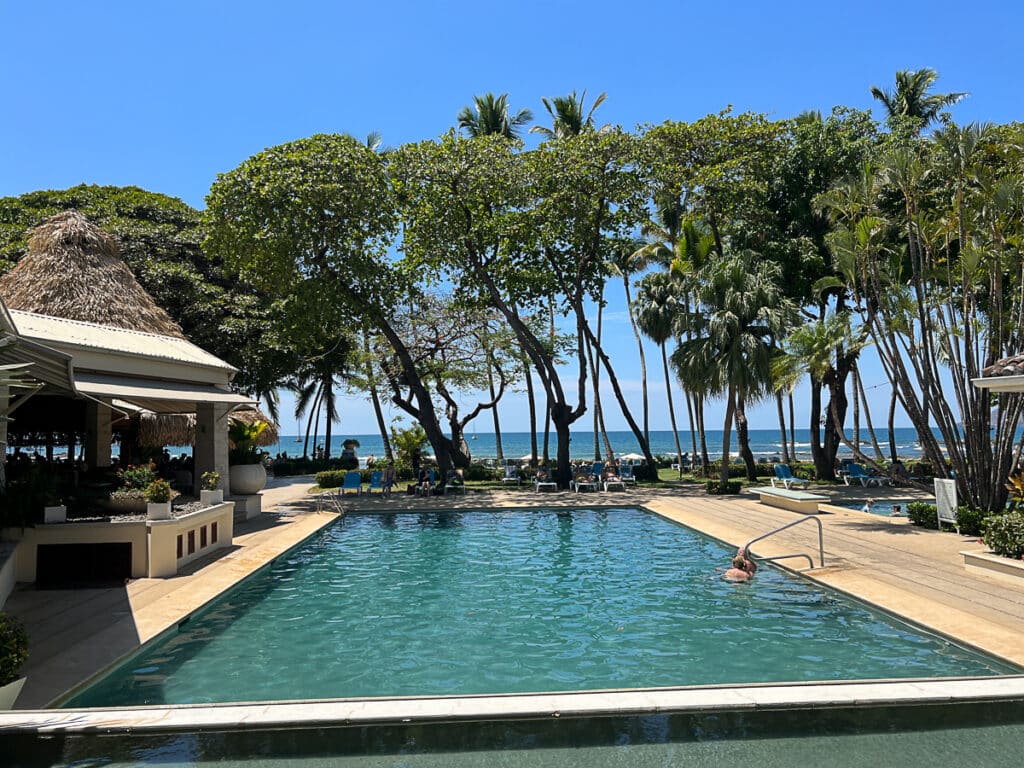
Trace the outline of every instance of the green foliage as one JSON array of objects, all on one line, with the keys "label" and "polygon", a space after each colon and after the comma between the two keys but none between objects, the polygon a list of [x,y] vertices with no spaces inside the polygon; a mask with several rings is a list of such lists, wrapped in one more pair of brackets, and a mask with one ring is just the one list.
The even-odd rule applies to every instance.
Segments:
[{"label": "green foliage", "polygon": [[119,469],[117,473],[124,489],[131,490],[144,490],[157,478],[156,473],[153,467],[149,465],[128,465],[127,467]]},{"label": "green foliage", "polygon": [[17,680],[19,671],[28,658],[28,635],[20,621],[8,614],[0,612],[0,686],[6,685]]},{"label": "green foliage", "polygon": [[983,521],[983,540],[986,546],[997,554],[1015,559],[1024,559],[1024,513],[1017,512],[1004,515],[991,516]]},{"label": "green foliage", "polygon": [[977,536],[982,534],[984,523],[990,513],[967,505],[960,505],[957,509],[957,519],[961,534]]},{"label": "green foliage", "polygon": [[705,490],[708,495],[716,495],[739,494],[742,486],[741,482],[728,482],[723,484],[718,480],[710,480],[705,485]]},{"label": "green foliage", "polygon": [[909,502],[906,507],[907,515],[912,524],[928,529],[938,529],[936,505],[925,502]]},{"label": "green foliage", "polygon": [[315,477],[317,485],[322,488],[337,488],[343,485],[347,471],[343,470],[327,470],[316,473]]},{"label": "green foliage", "polygon": [[472,463],[463,471],[463,479],[467,481],[485,481],[494,479],[494,472],[492,468],[480,463]]},{"label": "green foliage", "polygon": [[152,481],[145,489],[145,496],[148,502],[153,503],[165,503],[170,501],[172,497],[172,490],[170,484],[165,480],[159,478]]},{"label": "green foliage", "polygon": [[265,453],[258,448],[257,441],[268,426],[266,422],[258,420],[250,423],[234,418],[229,420],[228,436],[232,447],[229,454],[229,460],[232,465],[261,463]]},{"label": "green foliage", "polygon": [[418,423],[406,428],[391,427],[391,441],[400,463],[413,466],[413,455],[419,455],[428,442],[425,430]]},{"label": "green foliage", "polygon": [[221,474],[216,471],[209,471],[202,474],[200,480],[201,489],[209,491],[217,490],[219,486],[221,478]]}]

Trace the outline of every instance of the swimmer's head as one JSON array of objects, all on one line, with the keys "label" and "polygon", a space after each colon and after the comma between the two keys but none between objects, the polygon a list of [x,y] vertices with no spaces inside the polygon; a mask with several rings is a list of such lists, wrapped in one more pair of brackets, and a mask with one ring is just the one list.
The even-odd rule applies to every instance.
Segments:
[{"label": "swimmer's head", "polygon": [[744,567],[746,562],[745,558],[741,555],[736,555],[732,560],[733,567],[740,569]]}]

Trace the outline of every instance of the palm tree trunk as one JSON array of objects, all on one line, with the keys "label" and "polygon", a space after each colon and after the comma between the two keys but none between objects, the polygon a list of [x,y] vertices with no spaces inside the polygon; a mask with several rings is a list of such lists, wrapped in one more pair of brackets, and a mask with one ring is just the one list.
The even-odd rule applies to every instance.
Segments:
[{"label": "palm tree trunk", "polygon": [[321,386],[317,393],[317,397],[315,403],[315,416],[313,424],[313,435],[314,457],[317,449],[320,413],[324,394]]},{"label": "palm tree trunk", "polygon": [[892,390],[888,415],[888,436],[890,451],[890,460],[895,462],[898,457],[896,445],[896,441],[894,427],[894,422],[896,410],[897,398],[897,391],[894,386]]},{"label": "palm tree trunk", "polygon": [[322,386],[324,392],[325,414],[325,455],[328,459],[331,456],[332,418],[335,411],[334,405],[333,374],[325,376]]},{"label": "palm tree trunk", "polygon": [[756,464],[749,443],[749,434],[748,423],[745,414],[745,399],[737,394],[736,401],[735,419],[739,451],[740,455],[746,467],[747,479],[752,482],[756,482],[757,478],[756,471]]},{"label": "palm tree trunk", "polygon": [[783,400],[781,391],[776,391],[776,397],[777,413],[779,421],[781,440],[782,463],[789,464],[790,460],[788,448],[786,423]]},{"label": "palm tree trunk", "polygon": [[727,394],[725,418],[723,428],[723,445],[719,479],[722,491],[728,486],[729,480],[730,451],[731,445],[731,434],[733,418],[735,407],[735,396],[731,384]]},{"label": "palm tree trunk", "polygon": [[682,474],[682,454],[676,421],[673,398],[672,394],[666,345],[663,341],[660,346],[662,355],[668,406],[670,418],[670,422],[675,445],[680,477]]},{"label": "palm tree trunk", "polygon": [[536,408],[536,401],[531,370],[525,354],[523,357],[523,368],[525,376],[528,401],[530,441],[531,445],[531,456],[536,457],[538,453]]},{"label": "palm tree trunk", "polygon": [[303,458],[309,458],[309,448],[310,436],[312,428],[312,424],[316,409],[316,403],[317,397],[315,394],[313,400],[309,405],[309,413],[305,430],[303,452]]},{"label": "palm tree trunk", "polygon": [[851,372],[853,379],[852,384],[854,392],[853,403],[853,441],[856,445],[860,446],[862,442],[860,438],[860,417],[859,376],[858,370],[855,367]]},{"label": "palm tree trunk", "polygon": [[627,272],[623,272],[623,278],[625,291],[627,311],[638,349],[641,371],[643,422],[643,431],[646,441],[650,443],[649,428],[649,404],[646,362],[644,349],[640,332],[634,316],[629,281],[629,276]]},{"label": "palm tree trunk", "polygon": [[707,444],[706,433],[704,418],[704,399],[702,395],[697,395],[694,400],[694,404],[697,422],[702,466],[702,473],[704,477],[708,476],[710,461]]},{"label": "palm tree trunk", "polygon": [[870,408],[866,395],[866,391],[863,384],[863,379],[858,375],[855,380],[859,395],[862,404],[866,427],[868,431],[877,460],[880,462],[884,460],[884,456],[881,450],[873,425],[871,417]]},{"label": "palm tree trunk", "polygon": [[394,460],[393,450],[391,445],[376,383],[371,354],[369,335],[364,331],[363,340],[364,355],[366,363],[366,373],[369,390],[377,424],[384,448],[386,458],[389,462]]},{"label": "palm tree trunk", "polygon": [[790,437],[790,454],[791,460],[795,461],[797,457],[796,452],[795,427],[795,406],[792,392],[790,392],[787,397],[788,401]]}]

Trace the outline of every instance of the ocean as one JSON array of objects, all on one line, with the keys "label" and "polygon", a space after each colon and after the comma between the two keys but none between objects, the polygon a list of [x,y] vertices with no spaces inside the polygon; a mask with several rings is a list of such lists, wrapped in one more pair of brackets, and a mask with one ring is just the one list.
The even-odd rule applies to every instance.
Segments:
[{"label": "ocean", "polygon": [[[380,434],[349,434],[343,433],[332,435],[332,456],[340,456],[343,440],[351,438],[359,441],[358,456],[363,459],[371,455],[378,458],[385,455]],[[778,429],[751,429],[749,433],[751,449],[756,459],[781,456],[781,437]],[[531,450],[529,432],[502,432],[502,448],[504,458],[528,458]],[[497,457],[496,439],[494,433],[482,433],[465,435],[473,459],[492,459]],[[909,427],[895,428],[897,454],[904,459],[913,459],[922,455],[916,429]],[[573,431],[570,450],[573,459],[594,459],[594,437],[591,431]],[[659,430],[650,432],[651,450],[656,455],[675,456],[675,445],[671,430]],[[275,456],[283,452],[293,456],[302,456],[303,436],[282,435],[277,443],[264,448]],[[617,455],[640,451],[632,431],[609,431],[609,439]],[[797,429],[795,433],[796,451],[798,459],[810,460],[810,431]],[[721,430],[707,430],[708,454],[713,458],[721,455],[723,434]],[[690,433],[682,430],[679,434],[682,451],[692,453]],[[889,457],[887,434],[884,429],[876,432],[883,455]],[[549,445],[549,455],[553,456],[556,450],[556,436],[552,430]],[[873,449],[869,442],[863,443],[867,431],[862,431],[862,450],[870,455]],[[731,438],[731,451],[735,456],[738,448],[735,431]],[[538,452],[543,453],[543,434],[538,434]],[[840,446],[840,455],[850,453],[846,446]],[[324,441],[321,435],[316,443],[323,447]],[[601,441],[601,453],[605,452]]]}]

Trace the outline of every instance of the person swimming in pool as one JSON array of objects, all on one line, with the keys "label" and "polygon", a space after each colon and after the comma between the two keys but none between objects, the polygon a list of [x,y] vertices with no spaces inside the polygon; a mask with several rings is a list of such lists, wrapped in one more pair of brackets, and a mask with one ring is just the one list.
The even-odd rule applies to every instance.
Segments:
[{"label": "person swimming in pool", "polygon": [[732,561],[732,567],[723,574],[723,578],[729,581],[738,582],[743,582],[748,581],[753,577],[757,570],[757,565],[752,559],[748,557],[743,547],[738,549]]}]

